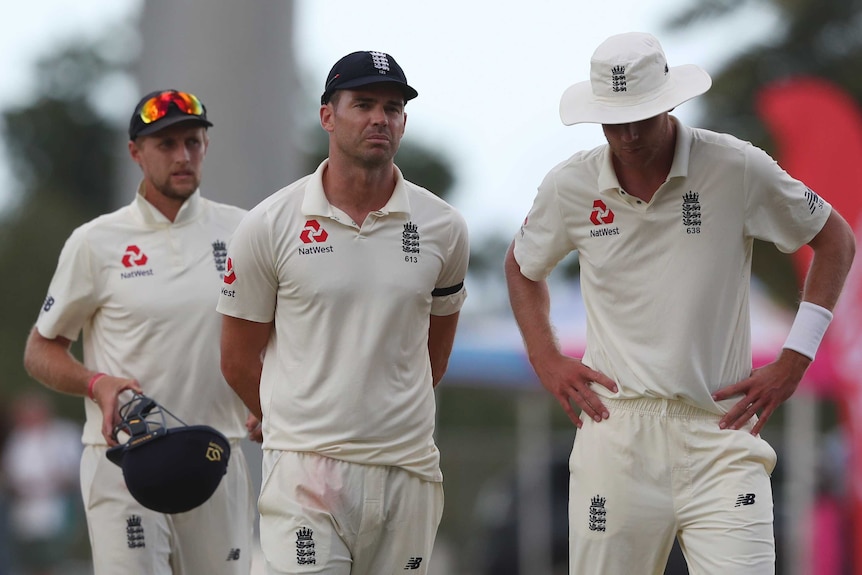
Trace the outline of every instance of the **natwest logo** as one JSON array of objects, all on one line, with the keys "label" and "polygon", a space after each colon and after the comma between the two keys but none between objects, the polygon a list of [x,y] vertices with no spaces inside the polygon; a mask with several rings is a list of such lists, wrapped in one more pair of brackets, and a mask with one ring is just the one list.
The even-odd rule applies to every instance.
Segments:
[{"label": "natwest logo", "polygon": [[304,228],[300,235],[301,241],[306,244],[313,243],[322,243],[326,241],[328,237],[328,233],[323,228],[317,220],[308,220],[306,223]]},{"label": "natwest logo", "polygon": [[232,260],[228,256],[226,266],[226,271],[223,279],[224,283],[229,285],[234,283],[236,279],[236,275],[233,269]]},{"label": "natwest logo", "polygon": [[128,268],[145,265],[148,260],[147,256],[142,252],[138,246],[134,245],[128,245],[121,261],[124,267]]},{"label": "natwest logo", "polygon": [[595,225],[604,225],[613,223],[614,219],[614,213],[606,205],[602,200],[598,199],[593,202],[593,209],[590,215],[590,221]]}]

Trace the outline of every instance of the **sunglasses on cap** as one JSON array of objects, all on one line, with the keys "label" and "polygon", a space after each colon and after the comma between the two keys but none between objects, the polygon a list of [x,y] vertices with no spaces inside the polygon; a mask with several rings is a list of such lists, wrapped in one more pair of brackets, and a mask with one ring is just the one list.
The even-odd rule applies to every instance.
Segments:
[{"label": "sunglasses on cap", "polygon": [[200,116],[203,112],[203,107],[200,101],[195,95],[185,92],[171,90],[162,92],[150,98],[141,105],[140,118],[145,124],[150,124],[164,117],[169,112],[171,102],[182,112],[191,115]]}]

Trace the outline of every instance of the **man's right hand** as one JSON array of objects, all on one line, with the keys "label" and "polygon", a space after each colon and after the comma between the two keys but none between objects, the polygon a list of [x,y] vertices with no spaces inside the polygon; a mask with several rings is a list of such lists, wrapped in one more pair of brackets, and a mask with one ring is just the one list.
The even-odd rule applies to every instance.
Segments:
[{"label": "man's right hand", "polygon": [[543,385],[560,403],[572,422],[580,429],[584,423],[573,408],[573,403],[579,407],[584,415],[598,422],[609,418],[609,412],[591,387],[593,383],[601,385],[615,394],[618,390],[616,383],[605,375],[584,365],[580,360],[558,352],[540,360],[532,360],[534,369]]},{"label": "man's right hand", "polygon": [[106,375],[97,380],[92,387],[92,396],[94,401],[101,409],[103,418],[102,429],[103,436],[110,447],[118,445],[118,441],[113,436],[113,429],[121,420],[119,413],[119,395],[127,389],[139,394],[144,394],[138,381],[134,379],[123,378]]}]

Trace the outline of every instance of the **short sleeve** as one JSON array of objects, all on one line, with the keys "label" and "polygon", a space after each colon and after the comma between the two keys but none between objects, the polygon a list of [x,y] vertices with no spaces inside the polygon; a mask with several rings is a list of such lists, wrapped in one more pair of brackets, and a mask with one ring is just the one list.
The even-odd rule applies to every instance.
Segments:
[{"label": "short sleeve", "polygon": [[453,210],[450,229],[450,235],[447,253],[444,263],[432,294],[432,301],[431,314],[439,316],[451,315],[459,311],[467,297],[467,292],[464,284],[469,260],[469,236],[466,222],[461,214]]},{"label": "short sleeve", "polygon": [[800,181],[795,179],[779,166],[777,162],[759,148],[750,145],[746,150],[745,184],[746,192],[746,212],[745,229],[748,236],[774,243],[779,250],[785,253],[792,253],[808,242],[822,229],[831,211],[831,205]]},{"label": "short sleeve", "polygon": [[514,240],[514,256],[523,276],[533,281],[540,281],[546,278],[560,261],[572,251],[576,249],[570,238],[561,215],[561,210],[555,180],[555,172],[550,172],[540,186],[531,208]]},{"label": "short sleeve", "polygon": [[268,323],[274,319],[278,286],[278,280],[273,248],[272,231],[266,210],[259,209],[250,211],[242,220],[236,230],[228,246],[227,268],[217,306],[217,311],[225,315],[262,323]]},{"label": "short sleeve", "polygon": [[50,283],[47,295],[39,314],[36,326],[40,334],[45,338],[52,339],[61,336],[70,340],[77,340],[83,326],[95,312],[98,306],[98,296],[95,292],[94,270],[91,262],[92,256],[87,239],[87,234],[83,228],[77,228],[67,240],[60,254],[54,275]]}]

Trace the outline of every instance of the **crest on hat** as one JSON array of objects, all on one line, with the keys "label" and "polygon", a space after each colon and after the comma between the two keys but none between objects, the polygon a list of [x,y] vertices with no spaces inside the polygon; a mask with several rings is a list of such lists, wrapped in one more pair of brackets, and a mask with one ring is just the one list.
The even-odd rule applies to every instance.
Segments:
[{"label": "crest on hat", "polygon": [[612,68],[612,92],[626,92],[626,85],[625,66],[617,65]]},{"label": "crest on hat", "polygon": [[375,51],[370,52],[372,59],[373,66],[377,69],[379,73],[384,75],[388,73],[390,69],[388,57],[386,53]]}]

